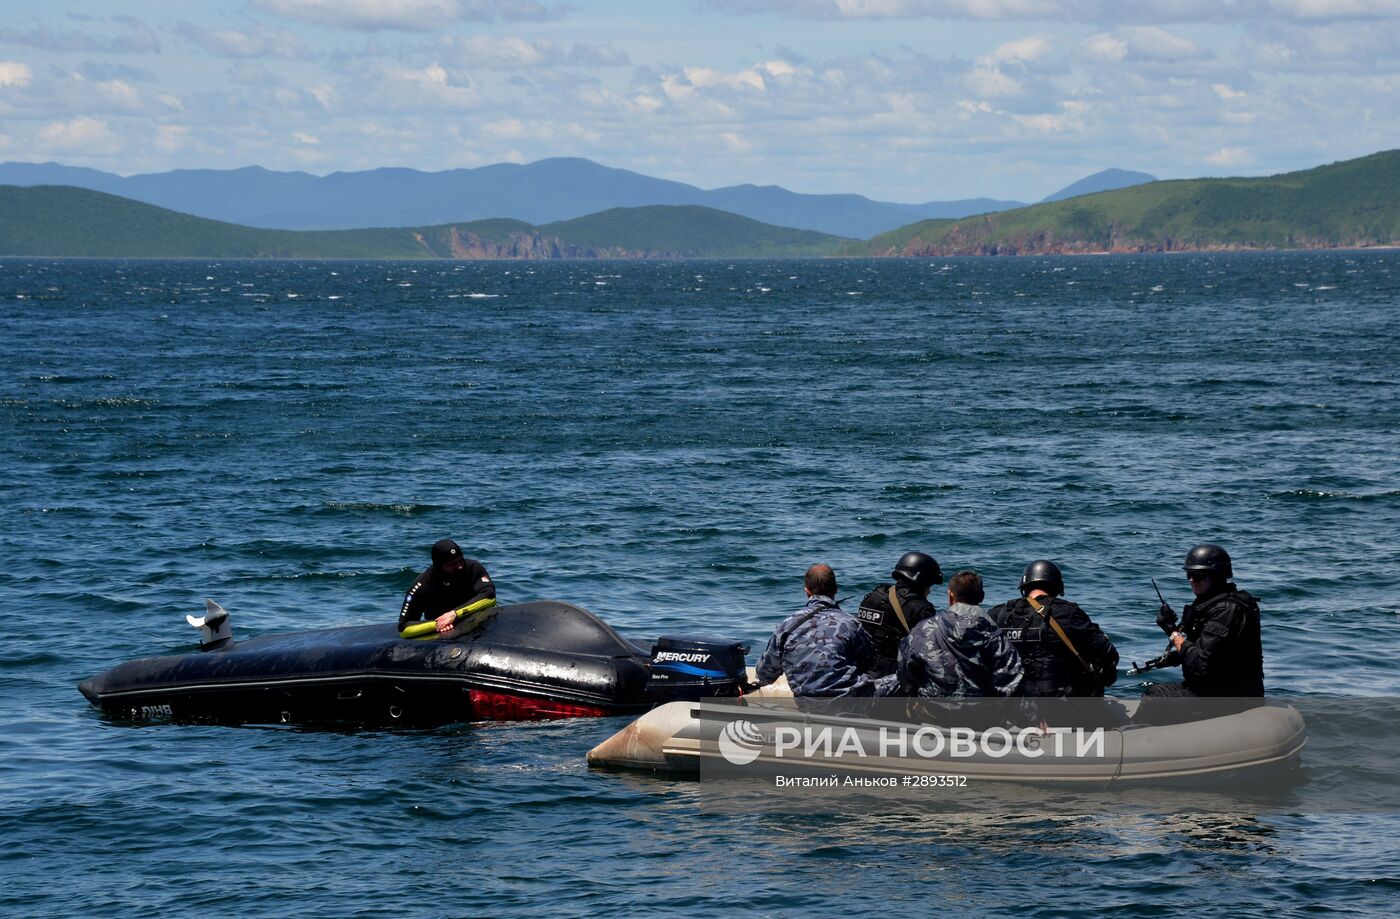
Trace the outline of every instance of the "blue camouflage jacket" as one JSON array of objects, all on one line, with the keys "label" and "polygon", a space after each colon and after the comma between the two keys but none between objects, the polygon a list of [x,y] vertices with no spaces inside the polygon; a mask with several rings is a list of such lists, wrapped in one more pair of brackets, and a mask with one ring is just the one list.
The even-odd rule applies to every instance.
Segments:
[{"label": "blue camouflage jacket", "polygon": [[1020,656],[1001,630],[979,606],[957,603],[916,624],[900,644],[897,665],[898,682],[903,693],[927,698],[1005,696],[1016,695],[1024,678]]},{"label": "blue camouflage jacket", "polygon": [[802,610],[788,617],[778,626],[756,665],[756,675],[761,686],[771,683],[784,673],[795,696],[843,697],[847,696],[868,697],[875,694],[875,683],[865,674],[876,662],[877,652],[866,631],[854,617],[844,612],[832,598],[816,596],[810,599]]}]

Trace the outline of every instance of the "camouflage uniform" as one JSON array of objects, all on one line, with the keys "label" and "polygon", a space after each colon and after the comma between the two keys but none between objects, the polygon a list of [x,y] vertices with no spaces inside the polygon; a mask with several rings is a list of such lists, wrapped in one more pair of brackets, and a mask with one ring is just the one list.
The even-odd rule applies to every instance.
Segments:
[{"label": "camouflage uniform", "polygon": [[811,598],[802,610],[787,618],[778,627],[756,664],[756,675],[761,686],[771,683],[784,673],[795,697],[869,697],[875,694],[876,684],[865,674],[876,660],[876,651],[866,632],[855,618],[842,611],[834,599],[819,595]]},{"label": "camouflage uniform", "polygon": [[897,667],[898,679],[902,693],[930,698],[995,697],[1016,695],[1022,683],[1023,667],[1019,656],[1002,631],[978,605],[956,603],[937,614],[918,623],[900,644]]}]

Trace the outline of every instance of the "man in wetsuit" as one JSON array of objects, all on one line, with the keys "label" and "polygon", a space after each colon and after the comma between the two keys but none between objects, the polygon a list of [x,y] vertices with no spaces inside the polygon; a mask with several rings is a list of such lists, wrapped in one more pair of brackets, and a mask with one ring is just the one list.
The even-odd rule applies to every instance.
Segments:
[{"label": "man in wetsuit", "polygon": [[1184,607],[1179,626],[1174,609],[1163,602],[1156,623],[1167,634],[1183,672],[1184,682],[1149,685],[1144,694],[1145,698],[1200,697],[1262,697],[1264,693],[1260,610],[1258,600],[1232,583],[1232,562],[1226,550],[1215,544],[1198,544],[1188,552],[1183,567],[1196,600]]},{"label": "man in wetsuit", "polygon": [[907,552],[898,561],[892,572],[893,584],[880,584],[863,599],[857,611],[857,618],[868,633],[877,652],[876,662],[869,674],[878,679],[894,674],[900,641],[921,621],[937,614],[937,609],[927,598],[932,585],[943,583],[943,575],[937,561],[931,556],[922,552]]},{"label": "man in wetsuit", "polygon": [[398,623],[399,631],[419,620],[435,620],[437,633],[445,633],[453,627],[457,618],[456,610],[467,605],[496,596],[495,588],[484,566],[478,560],[465,558],[457,544],[452,539],[443,539],[432,545],[432,565],[420,574],[405,595]]},{"label": "man in wetsuit", "polygon": [[1023,695],[1043,697],[1103,696],[1105,687],[1116,681],[1119,656],[1112,642],[1078,605],[1063,598],[1064,586],[1062,574],[1057,565],[1047,560],[1036,560],[1025,566],[1019,587],[1022,597],[992,608],[987,613],[1005,633],[1020,656],[1025,675],[1022,690]]},{"label": "man in wetsuit", "polygon": [[821,697],[825,698],[870,697],[875,694],[875,683],[866,675],[875,659],[875,649],[858,621],[840,608],[835,598],[838,588],[835,574],[828,565],[817,564],[808,569],[803,582],[808,601],[801,610],[785,619],[776,629],[755,667],[759,685],[769,685],[785,674],[794,697]]}]

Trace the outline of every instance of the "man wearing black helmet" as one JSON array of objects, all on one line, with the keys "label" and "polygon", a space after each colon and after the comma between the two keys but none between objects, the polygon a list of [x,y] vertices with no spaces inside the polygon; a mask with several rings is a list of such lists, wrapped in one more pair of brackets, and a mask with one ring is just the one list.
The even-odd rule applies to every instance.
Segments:
[{"label": "man wearing black helmet", "polygon": [[1179,626],[1175,611],[1163,602],[1156,622],[1168,636],[1183,671],[1184,682],[1149,685],[1145,697],[1260,697],[1264,695],[1260,611],[1258,600],[1232,583],[1233,569],[1229,554],[1216,544],[1198,544],[1188,552],[1183,567],[1196,599],[1184,608]]},{"label": "man wearing black helmet", "polygon": [[418,620],[435,620],[437,633],[449,632],[457,618],[456,610],[480,600],[495,599],[495,588],[484,566],[478,560],[465,558],[457,544],[452,539],[442,539],[433,545],[431,552],[432,565],[421,573],[405,595],[398,623],[399,631]]},{"label": "man wearing black helmet", "polygon": [[1050,560],[1035,560],[1025,567],[1020,582],[1020,598],[992,608],[987,614],[1005,631],[1008,639],[1020,655],[1025,674],[1022,691],[1024,695],[1047,697],[1102,696],[1105,688],[1116,680],[1119,655],[1111,641],[1077,604],[1063,598],[1064,586],[1061,570]]},{"label": "man wearing black helmet", "polygon": [[886,583],[878,586],[863,599],[857,611],[857,617],[871,638],[877,653],[876,663],[869,673],[876,679],[892,675],[895,671],[900,642],[917,623],[936,614],[938,609],[927,600],[931,586],[943,583],[943,575],[937,561],[925,552],[910,551],[901,557],[892,571],[893,584]]}]

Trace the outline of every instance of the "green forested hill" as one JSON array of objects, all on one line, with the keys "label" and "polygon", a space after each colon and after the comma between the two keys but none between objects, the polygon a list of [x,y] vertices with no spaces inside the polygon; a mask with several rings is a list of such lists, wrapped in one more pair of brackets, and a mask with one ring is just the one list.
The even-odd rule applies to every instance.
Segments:
[{"label": "green forested hill", "polygon": [[1247,248],[1303,248],[1400,244],[1400,153],[1399,149],[1303,171],[1268,177],[1163,181],[960,220],[925,221],[891,231],[842,250],[849,255],[987,255],[1120,251],[1169,251]]},{"label": "green forested hill", "polygon": [[773,226],[709,208],[663,206],[621,208],[537,228],[517,220],[486,220],[432,227],[325,231],[265,230],[194,217],[112,195],[66,186],[0,186],[0,255],[107,257],[455,258],[726,257],[829,254],[848,241],[818,233]]}]

